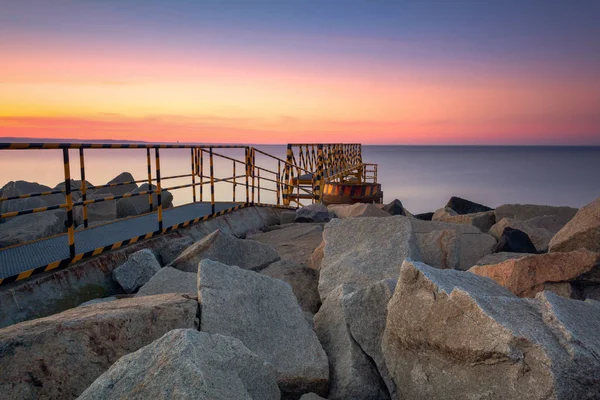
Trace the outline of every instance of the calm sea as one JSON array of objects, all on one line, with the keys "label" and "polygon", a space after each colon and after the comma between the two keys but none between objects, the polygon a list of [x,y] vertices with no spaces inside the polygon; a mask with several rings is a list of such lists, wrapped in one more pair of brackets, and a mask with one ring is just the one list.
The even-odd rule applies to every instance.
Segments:
[{"label": "calm sea", "polygon": [[[385,202],[399,198],[408,210],[414,213],[432,211],[443,206],[452,195],[459,196],[493,207],[507,203],[529,203],[580,207],[600,196],[600,147],[498,147],[476,146],[363,146],[363,161],[379,163],[378,177],[383,186]],[[54,187],[63,177],[62,154],[60,150],[29,151],[11,151],[0,151],[0,186],[11,180],[32,181]],[[138,180],[147,179],[146,155],[145,150],[116,149],[112,150],[86,150],[86,179],[94,184],[103,184],[123,171],[128,171]],[[161,175],[165,176],[189,173],[191,160],[189,150],[167,149],[161,151]],[[215,157],[215,172],[218,178],[233,177],[233,162]],[[227,182],[216,185],[216,200],[231,200],[232,188]],[[192,200],[191,188],[174,190],[175,204],[183,204]],[[285,158],[285,146],[258,146],[258,148],[281,158]],[[71,174],[74,179],[79,179],[79,160],[77,151],[71,151]],[[273,171],[277,171],[277,163],[263,156],[258,156],[258,165]],[[243,150],[220,150],[219,153],[243,160]],[[166,181],[167,187],[190,183],[189,177]],[[237,201],[245,199],[245,187],[241,185],[236,190]],[[272,202],[275,196],[270,192],[263,192],[261,202]],[[243,175],[243,165],[237,164],[236,175]],[[261,186],[273,189],[273,185],[264,180]],[[203,193],[206,201],[209,191],[207,186]],[[263,172],[264,177],[270,177],[269,173]]]}]

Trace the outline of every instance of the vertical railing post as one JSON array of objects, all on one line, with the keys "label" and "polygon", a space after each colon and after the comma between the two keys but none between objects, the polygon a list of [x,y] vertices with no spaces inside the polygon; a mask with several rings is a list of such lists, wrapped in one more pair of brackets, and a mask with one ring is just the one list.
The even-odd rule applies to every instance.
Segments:
[{"label": "vertical railing post", "polygon": [[69,255],[72,260],[75,256],[75,238],[74,231],[73,204],[71,190],[70,165],[68,148],[63,148],[64,175],[65,183],[65,190],[67,209],[67,229],[68,235]]},{"label": "vertical railing post", "polygon": [[195,148],[191,147],[193,148],[190,148],[191,156],[191,168],[192,182],[193,200],[194,204],[196,201],[196,196],[195,175],[195,168],[196,170],[195,161]]},{"label": "vertical railing post", "polygon": [[296,166],[297,180],[297,206],[300,207],[300,179],[299,179],[301,175],[300,167],[298,166]]},{"label": "vertical railing post", "polygon": [[157,203],[158,225],[159,231],[163,231],[162,195],[161,183],[160,168],[160,158],[159,149],[158,146],[155,150],[156,177],[156,187]]},{"label": "vertical railing post", "polygon": [[203,202],[203,194],[204,180],[204,176],[203,157],[204,149],[200,148],[199,150],[200,156],[199,154],[200,162],[199,160],[200,172],[200,202]]},{"label": "vertical railing post", "polygon": [[210,179],[211,201],[211,211],[212,215],[215,215],[215,203],[214,182],[214,174],[213,153],[213,148],[211,147],[209,148],[210,168]]},{"label": "vertical railing post", "polygon": [[234,159],[233,164],[233,193],[232,200],[235,204],[236,200],[236,162]]},{"label": "vertical railing post", "polygon": [[147,148],[147,166],[148,184],[148,188],[149,192],[148,196],[149,208],[149,212],[153,212],[152,182],[152,176],[151,159],[150,148]]},{"label": "vertical railing post", "polygon": [[88,228],[88,214],[87,205],[84,203],[87,199],[87,188],[85,174],[84,150],[81,146],[79,149],[80,167],[80,171],[81,183],[80,187],[82,195],[82,201],[84,204],[82,205],[83,209],[82,208],[83,214],[84,228]]},{"label": "vertical railing post", "polygon": [[278,168],[276,178],[276,202],[278,206],[281,205],[280,197],[281,195],[281,162],[279,159],[278,164]]},{"label": "vertical railing post", "polygon": [[250,170],[249,147],[245,147],[245,172],[246,178],[245,176],[246,197],[246,205],[249,205],[249,184]]},{"label": "vertical railing post", "polygon": [[252,188],[252,204],[256,203],[255,202],[255,152],[253,146],[251,149],[250,159],[251,163],[251,168]]},{"label": "vertical railing post", "polygon": [[260,169],[257,169],[257,198],[259,205],[261,202],[261,197],[260,178]]},{"label": "vertical railing post", "polygon": [[293,149],[291,144],[287,144],[286,160],[286,164],[284,168],[283,201],[284,206],[290,206],[290,196],[292,193],[293,188],[290,189],[289,182],[290,184],[290,175],[293,174],[292,166],[293,160]]},{"label": "vertical railing post", "polygon": [[322,195],[324,188],[324,163],[323,148],[323,144],[318,144],[317,149],[317,165],[315,177],[314,188],[313,187],[314,200],[317,204],[322,202]]}]

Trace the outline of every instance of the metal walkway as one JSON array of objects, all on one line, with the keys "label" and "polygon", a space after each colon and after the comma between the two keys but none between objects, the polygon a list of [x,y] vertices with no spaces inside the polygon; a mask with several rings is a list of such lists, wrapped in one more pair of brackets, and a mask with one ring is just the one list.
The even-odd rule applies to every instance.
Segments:
[{"label": "metal walkway", "polygon": [[[79,259],[91,255],[95,250],[109,247],[116,248],[128,241],[131,243],[146,236],[151,237],[158,233],[156,212],[126,219],[116,221],[75,232],[75,239],[76,253]],[[38,268],[45,268],[54,264],[58,267],[69,261],[69,250],[67,233],[18,246],[0,250],[0,282],[6,278],[15,277],[22,273]],[[194,203],[163,210],[163,231],[168,231],[179,225],[189,222],[202,219],[212,215],[211,203]],[[215,213],[221,213],[236,208],[241,207],[244,203],[215,203]]]}]

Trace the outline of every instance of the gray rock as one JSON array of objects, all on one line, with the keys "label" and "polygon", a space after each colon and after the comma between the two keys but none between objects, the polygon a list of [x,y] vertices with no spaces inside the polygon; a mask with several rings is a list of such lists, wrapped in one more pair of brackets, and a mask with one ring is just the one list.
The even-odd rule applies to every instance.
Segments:
[{"label": "gray rock", "polygon": [[347,284],[357,287],[365,287],[384,279],[397,278],[401,261],[406,258],[413,258],[420,259],[421,255],[412,228],[410,219],[402,216],[390,216],[386,218],[354,218],[333,220],[325,226],[324,239],[325,244],[319,279],[319,293],[323,301],[333,289],[342,284]]},{"label": "gray rock", "polygon": [[[19,211],[40,207],[61,204],[65,202],[65,196],[62,194],[52,194],[54,195],[49,195],[31,198],[10,200],[0,203],[0,213]],[[52,191],[50,187],[36,183],[19,180],[20,181],[10,181],[0,189],[1,197],[8,197]]]},{"label": "gray rock", "polygon": [[[113,200],[109,200],[96,203],[88,204],[87,206],[88,222],[94,224],[111,221],[117,219],[117,201]],[[83,206],[78,206],[74,208],[74,217],[76,226],[84,224]],[[113,195],[109,193],[97,193],[97,192],[87,196],[87,200],[98,199]]]},{"label": "gray rock", "polygon": [[[138,187],[136,183],[131,184],[109,187],[97,189],[97,193],[105,196],[108,195],[121,195],[133,192]],[[132,174],[128,172],[123,172],[114,178],[110,180],[107,184],[112,184],[130,182],[136,181],[135,180]],[[146,200],[146,206],[148,203],[146,198]]]},{"label": "gray rock", "polygon": [[299,304],[303,311],[307,311],[312,313],[316,313],[321,305],[321,301],[318,292],[318,272],[294,261],[284,260],[279,260],[266,268],[260,273],[272,278],[282,280],[290,285],[297,299]]},{"label": "gray rock", "polygon": [[193,245],[194,241],[189,237],[186,236],[170,240],[166,245],[158,249],[157,252],[158,258],[162,265],[168,265],[178,257],[184,250]]},{"label": "gray rock", "polygon": [[294,211],[285,211],[281,213],[280,218],[280,224],[282,225],[286,224],[293,223],[296,217],[296,212]]},{"label": "gray rock", "polygon": [[168,266],[188,272],[196,272],[198,268],[198,263],[203,259],[209,259],[229,265],[236,265],[243,269],[260,270],[280,259],[277,251],[270,246],[256,241],[250,240],[240,239],[222,232],[217,230],[189,247],[172,262]]},{"label": "gray rock", "polygon": [[326,400],[326,399],[314,393],[309,393],[302,395],[300,398],[300,400]]},{"label": "gray rock", "polygon": [[133,353],[124,356],[94,382],[78,399],[83,400],[128,399],[203,399],[207,400],[254,399],[280,399],[280,393],[273,368],[248,349],[237,339],[219,335],[214,335],[190,329],[177,329],[169,332],[159,339]]},{"label": "gray rock", "polygon": [[396,398],[396,388],[387,368],[381,348],[382,341],[387,319],[387,306],[393,295],[397,283],[397,279],[388,279],[374,284],[366,288],[354,292],[344,297],[344,310],[352,338],[356,341],[363,351],[374,363],[387,388],[387,391],[392,398]]},{"label": "gray rock", "polygon": [[113,279],[118,282],[121,287],[128,293],[132,293],[145,284],[161,269],[161,267],[152,251],[148,249],[142,249],[130,255],[125,263],[114,269],[112,272]]},{"label": "gray rock", "polygon": [[[148,195],[143,195],[119,199],[117,202],[117,217],[122,218],[148,213],[149,209]],[[173,196],[168,190],[161,190],[161,199],[163,210],[172,207]],[[138,193],[157,189],[155,185],[142,184],[139,188],[134,189],[131,193]],[[158,206],[158,197],[156,193],[152,193],[153,203],[153,210],[156,210]]]},{"label": "gray rock", "polygon": [[521,204],[507,204],[500,206],[494,210],[496,216],[496,220],[500,221],[504,218],[510,218],[522,221],[529,220],[533,218],[545,216],[551,216],[555,218],[557,224],[561,224],[563,226],[573,218],[579,209],[568,207],[560,207],[543,205]]},{"label": "gray rock", "polygon": [[450,198],[445,207],[449,208],[453,210],[457,213],[461,215],[466,214],[477,213],[491,211],[491,208],[459,197],[454,196]]},{"label": "gray rock", "polygon": [[278,229],[251,235],[247,238],[272,246],[278,253],[283,260],[290,260],[300,264],[306,265],[313,252],[319,245],[322,241],[323,233],[323,224],[296,223],[283,226]]},{"label": "gray rock", "polygon": [[296,216],[293,222],[328,222],[331,218],[330,214],[326,206],[320,203],[316,203],[298,209],[296,212]]},{"label": "gray rock", "polygon": [[75,399],[97,378],[122,356],[135,351],[159,338],[169,331],[179,328],[197,328],[197,318],[198,304],[195,298],[172,294],[148,297],[125,299],[76,308],[47,317],[24,322],[0,329],[0,393],[6,394],[15,399]]},{"label": "gray rock", "polygon": [[585,248],[592,251],[600,252],[600,197],[580,209],[576,214],[552,239],[549,245],[549,251],[554,252],[564,252],[576,250],[580,248]]},{"label": "gray rock", "polygon": [[495,215],[493,211],[465,214],[459,214],[450,208],[443,208],[445,209],[440,209],[435,212],[432,218],[433,221],[439,221],[458,224],[467,224],[475,226],[485,233],[496,223]]},{"label": "gray rock", "polygon": [[483,233],[477,228],[469,224],[458,224],[435,221],[425,221],[411,218],[410,221],[417,240],[421,255],[421,260],[437,268],[467,270],[483,257],[491,253],[497,241],[490,235]]},{"label": "gray rock", "polygon": [[5,222],[0,225],[0,248],[18,244],[66,232],[66,219],[67,213],[63,210],[52,210],[33,214],[29,214],[7,218]]},{"label": "gray rock", "polygon": [[78,306],[78,307],[82,307],[97,304],[111,301],[118,300],[118,298],[114,296],[110,296],[110,297],[99,298],[90,300],[83,303]]},{"label": "gray rock", "polygon": [[186,293],[195,294],[197,291],[197,274],[192,272],[186,272],[170,267],[163,267],[156,274],[152,276],[148,282],[142,286],[136,294],[136,296],[144,296],[168,293]]},{"label": "gray rock", "polygon": [[397,199],[394,200],[383,207],[383,210],[387,212],[391,215],[402,215],[406,216],[405,210],[401,201]]},{"label": "gray rock", "polygon": [[240,339],[248,348],[276,368],[279,387],[284,393],[297,395],[311,391],[322,394],[326,393],[329,373],[326,355],[314,332],[305,319],[290,286],[285,282],[239,268],[204,259],[200,263],[198,271],[198,290],[201,307],[201,330],[209,333],[226,335]]},{"label": "gray rock", "polygon": [[379,374],[376,366],[352,336],[349,326],[349,320],[353,318],[345,307],[346,298],[357,289],[348,285],[340,285],[330,292],[319,311],[315,316],[315,329],[329,359],[330,379],[328,399],[384,399],[389,398],[385,384]]},{"label": "gray rock", "polygon": [[498,240],[501,238],[505,228],[517,229],[527,234],[538,252],[546,252],[548,249],[549,242],[556,232],[552,232],[547,229],[534,226],[538,223],[543,223],[545,219],[551,219],[554,217],[546,216],[538,217],[530,220],[522,221],[510,218],[504,218],[490,228],[489,233]]},{"label": "gray rock", "polygon": [[314,250],[311,256],[308,261],[308,267],[315,270],[320,271],[323,257],[324,256],[324,252],[325,242],[323,241],[322,240],[318,247]]},{"label": "gray rock", "polygon": [[600,397],[600,343],[597,332],[600,327],[600,303],[592,301],[584,302],[564,299],[550,292],[539,293],[535,300],[519,298],[489,279],[458,271],[436,269],[417,262],[405,261],[402,266],[397,288],[388,306],[388,316],[382,346],[385,361],[396,385],[399,398],[494,399],[567,399]]},{"label": "gray rock", "polygon": [[345,204],[336,204],[328,206],[329,211],[334,214],[337,218],[341,218],[366,217],[390,217],[391,215],[386,211],[374,204],[356,203],[351,205]]},{"label": "gray rock", "polygon": [[491,265],[500,263],[508,260],[521,258],[526,256],[530,256],[532,254],[526,253],[499,252],[501,253],[495,253],[487,255],[474,264],[479,266],[484,265]]}]

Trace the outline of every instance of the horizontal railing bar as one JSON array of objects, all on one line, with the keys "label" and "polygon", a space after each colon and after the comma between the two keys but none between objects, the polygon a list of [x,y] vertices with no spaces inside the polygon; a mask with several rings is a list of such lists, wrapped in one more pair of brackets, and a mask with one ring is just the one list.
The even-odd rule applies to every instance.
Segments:
[{"label": "horizontal railing bar", "polygon": [[0,142],[0,150],[5,150],[10,149],[17,150],[40,149],[77,149],[81,148],[86,149],[129,149],[184,148],[221,148],[225,149],[230,148],[246,148],[249,146],[239,145],[217,145],[195,144],[169,144],[147,143],[14,143]]},{"label": "horizontal railing bar", "polygon": [[194,175],[195,174],[181,174],[183,175],[179,175],[163,177],[161,175],[161,181],[171,179],[175,179],[179,178],[190,177]]},{"label": "horizontal railing bar", "polygon": [[78,206],[85,205],[107,201],[117,200],[120,199],[134,197],[151,194],[157,192],[153,190],[149,190],[135,193],[126,193],[122,195],[117,195],[109,196],[102,198],[92,199],[84,201],[80,201],[73,203],[73,206]]},{"label": "horizontal railing bar", "polygon": [[0,198],[0,202],[5,201],[20,199],[23,199],[33,197],[37,197],[55,194],[60,194],[66,192],[63,190],[54,190],[52,191],[51,191],[35,193],[5,197]]},{"label": "horizontal railing bar", "polygon": [[2,214],[0,214],[0,219],[13,217],[23,215],[41,212],[59,209],[63,208],[67,208],[67,204],[65,203],[63,204],[53,205],[51,206],[41,207],[25,210],[10,212]]},{"label": "horizontal railing bar", "polygon": [[[236,162],[240,164],[244,164],[245,166],[245,162],[235,159],[231,157],[216,153],[213,152],[213,156],[217,156],[226,159]],[[205,150],[204,148],[199,149],[204,152],[209,153],[209,150]]]}]

